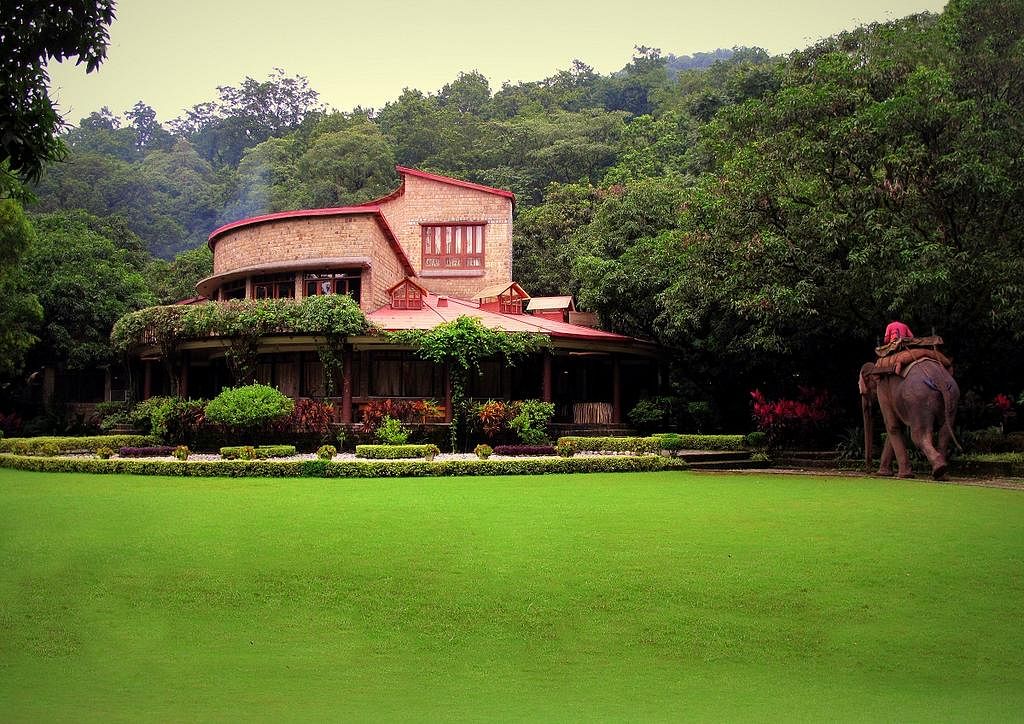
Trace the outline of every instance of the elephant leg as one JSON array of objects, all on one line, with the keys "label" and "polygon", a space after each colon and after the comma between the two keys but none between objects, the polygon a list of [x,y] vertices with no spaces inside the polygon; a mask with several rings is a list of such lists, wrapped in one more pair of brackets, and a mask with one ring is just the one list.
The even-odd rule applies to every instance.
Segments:
[{"label": "elephant leg", "polygon": [[894,457],[894,449],[887,434],[883,447],[878,473],[879,475],[888,476],[893,475],[892,465]]},{"label": "elephant leg", "polygon": [[913,442],[922,452],[928,460],[932,468],[932,475],[934,479],[939,480],[943,478],[947,468],[945,456],[933,445],[932,436],[932,432],[930,428],[915,425],[911,427],[911,435]]},{"label": "elephant leg", "polygon": [[887,419],[887,441],[892,447],[893,452],[896,458],[898,467],[897,477],[902,478],[912,478],[913,474],[909,459],[908,451],[904,439],[900,423],[897,421],[891,422]]}]

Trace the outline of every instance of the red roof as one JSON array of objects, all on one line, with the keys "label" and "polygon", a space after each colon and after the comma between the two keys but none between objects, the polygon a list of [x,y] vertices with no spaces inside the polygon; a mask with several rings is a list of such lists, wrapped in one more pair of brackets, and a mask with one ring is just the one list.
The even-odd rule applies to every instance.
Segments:
[{"label": "red roof", "polygon": [[412,329],[431,329],[442,323],[454,320],[461,316],[477,317],[486,327],[511,332],[530,332],[543,334],[554,338],[587,340],[599,342],[632,343],[636,341],[631,337],[536,316],[532,315],[506,314],[481,309],[477,303],[448,296],[447,306],[437,307],[438,295],[431,294],[423,297],[423,308],[414,310],[394,309],[387,305],[367,315],[371,322],[388,331]]},{"label": "red roof", "polygon": [[276,221],[324,216],[365,215],[372,215],[384,233],[389,243],[403,267],[407,275],[414,276],[415,272],[395,234],[378,206],[372,204],[368,205],[287,211],[247,218],[226,224],[214,230],[208,237],[208,244],[212,251],[217,238],[230,231],[243,227]]},{"label": "red roof", "polygon": [[515,205],[515,195],[510,191],[450,177],[410,168],[396,165],[396,171],[403,177],[401,185],[392,192],[382,197],[365,203],[364,206],[375,206],[401,196],[404,192],[404,177],[408,175],[429,180],[497,195],[511,200]]}]

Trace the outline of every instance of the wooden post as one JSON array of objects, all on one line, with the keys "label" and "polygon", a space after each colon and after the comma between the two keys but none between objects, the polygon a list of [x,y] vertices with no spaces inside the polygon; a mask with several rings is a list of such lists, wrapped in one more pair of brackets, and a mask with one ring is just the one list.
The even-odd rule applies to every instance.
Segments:
[{"label": "wooden post", "polygon": [[144,375],[142,399],[146,400],[152,397],[152,361],[147,359],[144,363]]},{"label": "wooden post", "polygon": [[621,424],[622,420],[621,381],[620,361],[618,355],[613,355],[612,361],[613,369],[613,379],[612,420],[613,424]]},{"label": "wooden post", "polygon": [[451,423],[453,418],[451,381],[450,366],[446,363],[444,371],[445,397],[445,423]]},{"label": "wooden post", "polygon": [[342,423],[347,424],[352,424],[352,373],[353,359],[352,348],[350,344],[345,344],[342,353]]},{"label": "wooden post", "polygon": [[190,359],[191,358],[187,351],[183,355],[181,372],[177,394],[183,398],[188,398],[189,377]]},{"label": "wooden post", "polygon": [[552,353],[546,350],[542,353],[543,357],[542,392],[542,402],[552,402]]}]

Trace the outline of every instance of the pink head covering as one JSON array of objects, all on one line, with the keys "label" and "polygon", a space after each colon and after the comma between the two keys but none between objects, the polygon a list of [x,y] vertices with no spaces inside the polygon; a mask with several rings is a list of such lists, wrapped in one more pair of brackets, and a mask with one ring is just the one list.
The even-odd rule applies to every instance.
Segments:
[{"label": "pink head covering", "polygon": [[905,324],[899,321],[893,321],[886,327],[884,339],[884,343],[888,343],[894,340],[902,338],[909,338],[914,336],[909,327]]}]

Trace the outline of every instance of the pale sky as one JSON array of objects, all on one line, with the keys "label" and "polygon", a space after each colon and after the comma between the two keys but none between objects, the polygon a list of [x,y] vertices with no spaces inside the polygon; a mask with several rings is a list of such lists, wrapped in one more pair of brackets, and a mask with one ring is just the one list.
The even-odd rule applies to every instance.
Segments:
[{"label": "pale sky", "polygon": [[946,0],[620,0],[520,0],[504,3],[462,0],[118,0],[108,57],[97,73],[85,74],[83,65],[51,64],[51,94],[68,121],[74,122],[105,105],[119,115],[141,99],[154,108],[163,123],[195,104],[215,99],[217,85],[238,85],[247,75],[262,81],[278,66],[288,74],[305,76],[327,106],[347,111],[358,105],[379,108],[398,97],[404,86],[434,93],[462,71],[480,70],[496,92],[503,82],[537,81],[568,67],[576,57],[605,75],[627,64],[637,44],[680,55],[734,46],[759,46],[774,54],[785,53],[859,24],[890,20],[926,10],[940,13]]}]

